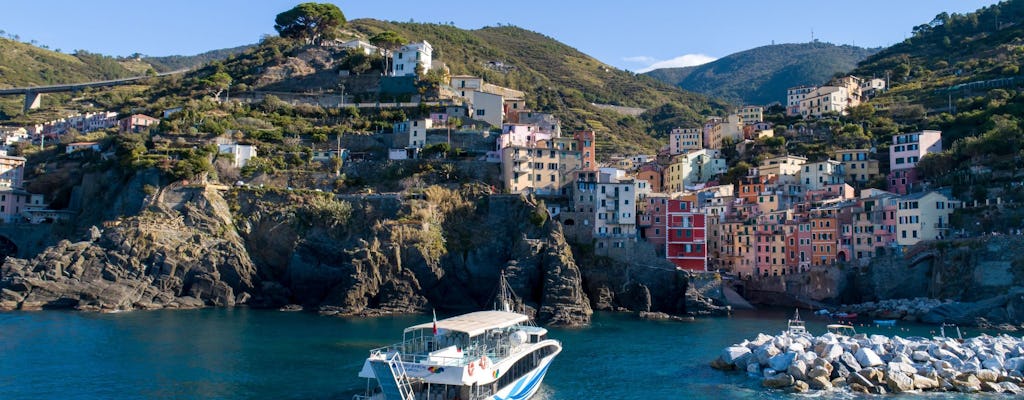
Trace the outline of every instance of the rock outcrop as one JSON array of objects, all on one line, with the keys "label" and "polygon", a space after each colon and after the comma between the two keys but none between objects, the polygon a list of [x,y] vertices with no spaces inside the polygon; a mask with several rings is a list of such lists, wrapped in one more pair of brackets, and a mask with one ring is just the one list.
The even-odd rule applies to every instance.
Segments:
[{"label": "rock outcrop", "polygon": [[91,229],[86,240],[75,243],[63,241],[47,249],[31,260],[10,258],[3,265],[0,275],[0,309],[18,309],[71,308],[102,311],[167,308],[192,308],[206,305],[229,306],[249,301],[258,282],[256,268],[247,255],[243,241],[234,231],[228,205],[220,195],[203,189],[177,186],[166,190],[159,197],[173,198],[170,205],[156,200],[149,210],[105,230]]},{"label": "rock outcrop", "polygon": [[[427,311],[432,308],[462,311],[492,308],[500,275],[505,275],[524,309],[535,310],[538,321],[551,325],[581,325],[589,323],[593,299],[599,308],[682,315],[725,311],[709,294],[721,286],[712,274],[699,278],[670,267],[653,267],[604,259],[581,267],[558,222],[544,217],[545,209],[529,197],[488,194],[468,186],[455,190],[429,186],[421,196],[336,196],[326,193],[238,189],[178,183],[132,201],[143,209],[85,233],[86,239],[79,242],[62,241],[30,259],[9,258],[0,270],[0,309],[74,308],[84,310],[120,310],[247,305],[256,307],[316,310],[325,315],[370,315]],[[139,191],[141,185],[125,185]]]}]

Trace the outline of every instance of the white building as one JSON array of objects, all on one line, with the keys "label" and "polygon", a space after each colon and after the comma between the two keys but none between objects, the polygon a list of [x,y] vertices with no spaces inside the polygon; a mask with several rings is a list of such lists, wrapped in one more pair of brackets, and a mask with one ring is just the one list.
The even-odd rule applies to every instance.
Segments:
[{"label": "white building", "polygon": [[223,144],[219,144],[218,149],[220,154],[233,154],[233,166],[237,168],[241,168],[245,166],[251,158],[257,157],[257,147],[253,145],[245,145],[234,143],[227,143]]},{"label": "white building", "polygon": [[500,95],[481,91],[474,91],[471,93],[472,113],[471,118],[475,120],[485,121],[492,126],[498,127],[502,126],[504,119],[504,97]]},{"label": "white building", "polygon": [[821,117],[822,115],[832,113],[841,115],[845,113],[847,108],[859,105],[860,102],[859,95],[854,96],[847,87],[833,86],[826,86],[818,88],[812,92],[807,94],[805,98],[800,101],[800,112],[803,117]]},{"label": "white building", "polygon": [[430,70],[432,66],[432,47],[428,42],[424,41],[423,42],[406,44],[392,54],[392,67],[391,72],[392,76],[405,76],[416,75],[417,66],[421,66],[423,74]]},{"label": "white building", "polygon": [[799,176],[800,182],[807,191],[823,190],[826,186],[841,184],[845,183],[845,171],[841,162],[833,160],[827,160],[822,162],[808,163],[804,164]]},{"label": "white building", "polygon": [[422,119],[409,120],[393,124],[394,140],[394,148],[420,148],[424,147],[426,140],[427,130],[433,128],[433,121],[428,118],[420,118]]},{"label": "white building", "polygon": [[919,160],[927,154],[941,152],[942,150],[942,144],[941,131],[929,130],[924,131],[904,134],[899,134],[892,137],[892,144],[890,148],[890,170],[895,170],[912,168],[916,167]]},{"label": "white building", "polygon": [[380,54],[381,52],[380,48],[362,40],[355,39],[349,41],[340,43],[338,47],[347,49],[351,49],[361,51],[366,55],[370,55],[375,53]]}]

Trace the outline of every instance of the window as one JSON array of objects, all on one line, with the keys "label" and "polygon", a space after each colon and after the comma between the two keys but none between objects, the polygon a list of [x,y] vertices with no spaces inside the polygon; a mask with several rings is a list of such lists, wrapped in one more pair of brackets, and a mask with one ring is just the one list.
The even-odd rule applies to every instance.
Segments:
[{"label": "window", "polygon": [[485,116],[485,111],[487,110],[481,109],[477,109],[475,113],[476,113],[477,116]]}]

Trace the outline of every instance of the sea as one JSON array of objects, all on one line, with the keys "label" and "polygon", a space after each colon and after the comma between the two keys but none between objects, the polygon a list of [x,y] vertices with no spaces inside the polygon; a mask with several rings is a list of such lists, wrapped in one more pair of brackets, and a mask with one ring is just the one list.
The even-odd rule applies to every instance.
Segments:
[{"label": "sea", "polygon": [[[304,312],[285,312],[239,308],[95,313],[53,311],[0,313],[0,399],[349,399],[365,390],[367,381],[356,376],[370,349],[399,341],[404,327],[430,321],[431,316],[411,315],[364,318],[326,317]],[[763,333],[776,334],[784,330],[791,310],[736,311],[731,317],[699,318],[692,322],[648,321],[627,313],[596,313],[589,328],[552,329],[549,336],[562,341],[564,348],[551,367],[535,400],[602,399],[791,399],[792,395],[760,388],[758,380],[738,371],[729,373],[711,369],[708,365],[726,346]],[[891,327],[864,326],[857,327],[860,332],[907,336],[929,336],[935,333],[935,326],[904,324]],[[810,333],[823,334],[828,320],[804,314]],[[811,395],[828,398],[856,396],[834,393]],[[931,398],[958,398],[954,395],[927,396]]]}]

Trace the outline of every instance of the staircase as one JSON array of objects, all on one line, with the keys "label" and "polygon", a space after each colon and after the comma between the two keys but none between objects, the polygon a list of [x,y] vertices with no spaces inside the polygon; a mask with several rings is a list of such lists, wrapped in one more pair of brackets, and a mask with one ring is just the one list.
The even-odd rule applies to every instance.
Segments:
[{"label": "staircase", "polygon": [[372,368],[380,385],[386,400],[413,400],[414,397],[411,386],[411,382],[401,361],[400,354],[396,352],[389,357],[381,359],[375,359],[370,362]]}]

